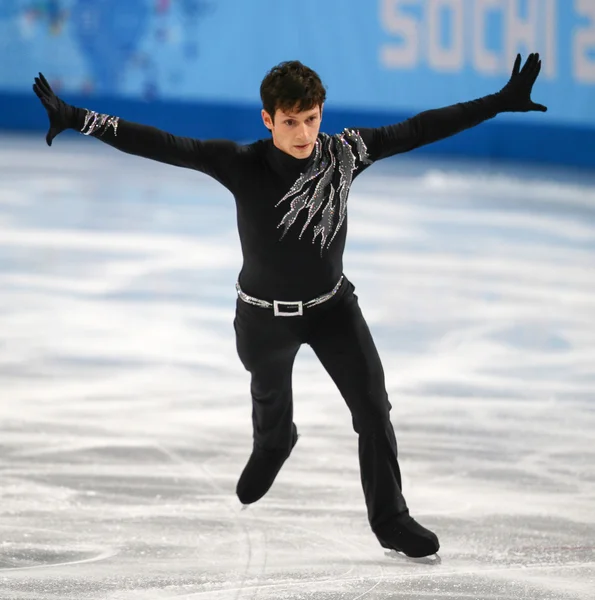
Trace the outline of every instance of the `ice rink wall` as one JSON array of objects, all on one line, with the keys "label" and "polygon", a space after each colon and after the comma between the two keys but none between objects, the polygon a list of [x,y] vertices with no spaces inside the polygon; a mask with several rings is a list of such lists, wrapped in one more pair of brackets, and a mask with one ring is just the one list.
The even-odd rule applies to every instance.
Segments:
[{"label": "ice rink wall", "polygon": [[595,167],[595,0],[300,0],[120,0],[0,0],[0,129],[42,132],[46,127],[46,114],[31,91],[32,78],[41,70],[67,102],[196,137],[222,137],[245,141],[268,135],[260,120],[258,87],[269,67],[283,60],[298,59],[319,71],[329,91],[323,127],[329,134],[346,126],[374,126],[401,120],[418,112],[495,92],[507,81],[516,53],[541,52],[544,67],[534,90],[534,99],[549,106],[548,114],[502,115],[482,126],[418,151]]}]

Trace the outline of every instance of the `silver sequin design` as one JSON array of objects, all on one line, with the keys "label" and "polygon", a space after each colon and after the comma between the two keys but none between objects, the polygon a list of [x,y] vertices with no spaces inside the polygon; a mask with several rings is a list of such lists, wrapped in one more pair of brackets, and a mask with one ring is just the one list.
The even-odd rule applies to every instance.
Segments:
[{"label": "silver sequin design", "polygon": [[[320,134],[315,146],[315,154],[310,168],[300,176],[287,193],[276,205],[277,206],[291,198],[289,209],[277,227],[283,227],[282,240],[304,208],[308,209],[307,219],[299,235],[300,240],[318,212],[322,209],[319,222],[313,227],[313,244],[320,235],[321,241],[321,251],[331,244],[344,222],[347,211],[347,200],[356,167],[356,160],[367,165],[372,163],[368,156],[366,145],[358,132],[346,129],[342,133],[334,136]],[[339,180],[335,188],[334,181],[338,170]],[[354,146],[357,153],[357,159],[354,153]]]},{"label": "silver sequin design", "polygon": [[83,127],[82,127],[81,132],[85,135],[95,135],[102,136],[105,134],[109,127],[112,127],[114,132],[114,136],[117,136],[117,130],[119,121],[119,117],[116,117],[104,114],[100,114],[94,111],[86,110],[86,114]]}]

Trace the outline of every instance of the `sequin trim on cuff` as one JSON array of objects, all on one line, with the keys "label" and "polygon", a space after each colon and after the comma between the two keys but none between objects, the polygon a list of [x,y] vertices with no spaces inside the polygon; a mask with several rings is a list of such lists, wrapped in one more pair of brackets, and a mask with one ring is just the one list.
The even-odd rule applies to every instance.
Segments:
[{"label": "sequin trim on cuff", "polygon": [[117,136],[117,132],[119,121],[119,117],[109,116],[111,115],[102,114],[92,111],[86,110],[86,114],[83,126],[80,132],[86,135],[103,136],[111,126],[113,128],[114,136]]}]

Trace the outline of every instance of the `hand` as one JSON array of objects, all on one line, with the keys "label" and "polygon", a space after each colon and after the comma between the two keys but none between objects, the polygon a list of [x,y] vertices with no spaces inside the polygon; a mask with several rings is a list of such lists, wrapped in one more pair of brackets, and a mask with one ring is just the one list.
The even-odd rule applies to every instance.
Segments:
[{"label": "hand", "polygon": [[75,108],[67,104],[55,95],[49,84],[43,75],[39,72],[39,77],[35,77],[35,83],[33,86],[33,90],[40,100],[48,113],[50,124],[46,139],[48,146],[51,146],[54,138],[63,131],[73,126],[75,115]]},{"label": "hand", "polygon": [[541,61],[538,53],[531,53],[527,59],[521,70],[521,55],[517,53],[510,80],[499,93],[504,100],[507,111],[516,112],[525,112],[534,111],[547,112],[547,107],[541,104],[534,103],[531,99],[531,91],[541,69]]}]

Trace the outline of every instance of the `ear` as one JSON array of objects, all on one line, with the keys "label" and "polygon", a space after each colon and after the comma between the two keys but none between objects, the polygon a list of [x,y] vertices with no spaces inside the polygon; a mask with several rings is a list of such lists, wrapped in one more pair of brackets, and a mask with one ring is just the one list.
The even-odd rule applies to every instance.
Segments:
[{"label": "ear", "polygon": [[272,130],[274,125],[271,117],[269,113],[263,109],[261,112],[262,119],[264,124],[267,129]]}]

